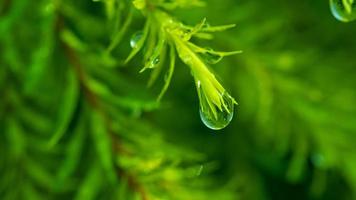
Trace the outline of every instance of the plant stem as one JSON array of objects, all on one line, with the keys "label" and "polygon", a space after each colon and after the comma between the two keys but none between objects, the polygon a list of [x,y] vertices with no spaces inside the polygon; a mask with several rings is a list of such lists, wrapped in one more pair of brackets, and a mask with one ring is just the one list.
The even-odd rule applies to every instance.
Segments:
[{"label": "plant stem", "polygon": [[[87,83],[88,77],[85,71],[75,50],[63,42],[62,43],[65,54],[70,64],[72,65],[79,80],[81,88],[84,94],[87,101],[92,107],[94,109],[101,115],[105,122],[107,133],[110,137],[112,142],[112,151],[116,154],[126,154],[127,152],[123,147],[117,133],[114,133],[111,127],[112,121],[101,105],[100,98],[88,87]],[[139,182],[136,177],[126,172],[121,166],[115,165],[115,169],[117,170],[117,175],[120,177],[124,177],[127,179],[129,187],[134,191],[140,194],[141,198],[144,200],[149,200],[148,195],[143,186]],[[59,31],[60,33],[64,26],[63,23],[63,19],[59,17],[58,23]]]}]

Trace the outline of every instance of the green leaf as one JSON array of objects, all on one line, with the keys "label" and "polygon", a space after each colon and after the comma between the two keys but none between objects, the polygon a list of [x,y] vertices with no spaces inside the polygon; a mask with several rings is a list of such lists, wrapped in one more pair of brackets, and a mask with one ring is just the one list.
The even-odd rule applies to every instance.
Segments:
[{"label": "green leaf", "polygon": [[110,133],[107,126],[108,126],[105,121],[103,114],[98,111],[93,110],[91,114],[91,121],[90,119],[91,126],[91,132],[94,145],[96,149],[97,155],[98,156],[102,166],[106,173],[106,174],[111,182],[114,183],[116,180],[116,174],[114,166],[113,157],[113,150],[112,145],[113,145],[110,137]]},{"label": "green leaf", "polygon": [[149,31],[150,25],[151,24],[149,19],[148,19],[143,30],[143,34],[141,39],[137,42],[137,46],[134,48],[133,49],[125,61],[125,63],[128,63],[142,48],[144,44],[147,37]]},{"label": "green leaf", "polygon": [[79,95],[79,89],[80,91],[79,83],[76,76],[75,75],[74,71],[68,68],[67,73],[67,82],[66,87],[63,94],[61,104],[59,105],[57,122],[54,129],[55,130],[53,135],[49,142],[49,146],[51,147],[56,144],[65,133],[67,130],[69,125],[73,118],[74,113],[78,103]]},{"label": "green leaf", "polygon": [[206,32],[218,32],[223,31],[236,27],[236,25],[234,24],[229,24],[227,25],[215,26],[211,26],[209,25],[205,27],[202,28],[201,31]]},{"label": "green leaf", "polygon": [[25,88],[24,89],[27,94],[31,94],[37,88],[41,81],[44,77],[46,69],[47,69],[51,66],[50,63],[52,54],[53,54],[55,42],[54,38],[55,36],[55,22],[53,14],[40,21],[42,22],[41,27],[41,31],[38,36],[42,39],[39,40],[39,46],[33,51],[31,59],[31,63],[29,68],[26,74]]},{"label": "green leaf", "polygon": [[207,27],[207,22],[205,17],[200,23],[193,27],[182,25],[181,26],[186,30],[183,30],[182,39],[185,41],[189,41],[191,38],[193,36],[200,32],[206,25]]},{"label": "green leaf", "polygon": [[161,100],[163,96],[166,92],[170,84],[174,71],[175,65],[175,61],[176,57],[175,50],[173,46],[171,46],[170,51],[170,62],[169,69],[165,77],[165,83],[157,99],[159,101]]},{"label": "green leaf", "polygon": [[158,108],[159,104],[155,101],[150,99],[143,99],[138,97],[124,96],[119,96],[113,93],[113,91],[106,85],[94,79],[88,79],[87,83],[88,83],[90,89],[105,100],[115,106],[119,106],[121,108],[130,109],[136,112],[140,112],[141,110],[150,111]]},{"label": "green leaf", "polygon": [[241,54],[242,52],[241,50],[226,52],[220,51],[216,51],[210,48],[206,48],[200,47],[190,42],[188,44],[189,46],[194,52],[199,53],[209,53],[221,56],[221,57],[230,56],[238,54]]},{"label": "green leaf", "polygon": [[6,16],[1,15],[0,28],[0,39],[2,36],[6,36],[8,34],[3,34],[5,33],[9,30],[11,30],[11,27],[17,23],[14,22],[17,22],[21,16],[25,13],[26,7],[26,6],[31,3],[27,1],[17,1],[13,2],[10,3],[12,3],[11,8],[7,14]]},{"label": "green leaf", "polygon": [[117,11],[117,7],[115,6],[116,4],[116,0],[107,0],[103,3],[105,3],[105,5],[107,16],[109,19],[113,19]]},{"label": "green leaf", "polygon": [[223,25],[217,26],[213,26],[209,25],[205,17],[199,24],[193,27],[185,25],[182,25],[182,27],[190,31],[191,36],[193,36],[200,33],[206,34],[204,33],[208,32],[219,32],[223,31],[236,27],[236,25],[234,24]]},{"label": "green leaf", "polygon": [[17,118],[25,125],[28,125],[35,130],[41,132],[48,132],[50,129],[53,123],[52,122],[45,113],[42,113],[35,109],[29,106],[23,105],[18,105],[18,114]]},{"label": "green leaf", "polygon": [[342,0],[342,3],[347,13],[350,14],[352,13],[352,4],[351,0]]},{"label": "green leaf", "polygon": [[286,175],[288,180],[292,182],[296,182],[300,180],[305,173],[304,172],[306,165],[308,150],[308,145],[304,135],[300,134],[295,142],[295,147],[294,154],[291,161]]},{"label": "green leaf", "polygon": [[169,10],[173,10],[179,8],[185,8],[198,7],[202,7],[206,5],[206,2],[201,0],[181,0],[177,1],[161,1],[163,2],[159,5],[165,9]]},{"label": "green leaf", "polygon": [[23,132],[22,128],[18,122],[14,119],[10,119],[9,118],[7,126],[8,125],[6,132],[5,132],[8,139],[7,143],[8,142],[11,149],[10,151],[17,160],[21,155],[22,155],[25,150],[26,144],[26,138],[24,134],[23,136]]},{"label": "green leaf", "polygon": [[162,57],[163,51],[165,51],[166,42],[165,37],[163,34],[161,31],[160,38],[157,45],[154,49],[152,53],[149,57],[147,61],[146,60],[145,65],[140,71],[140,73],[144,72],[147,69],[151,69],[156,68],[161,64],[159,63],[163,63],[164,61]]},{"label": "green leaf", "polygon": [[161,73],[165,63],[167,51],[166,53],[166,45],[159,56],[160,61],[159,62],[156,67],[155,67],[150,75],[150,77],[147,85],[148,87],[152,87],[152,86],[156,81]]},{"label": "green leaf", "polygon": [[38,191],[31,182],[27,181],[27,182],[23,184],[22,189],[22,197],[23,199],[34,200],[40,200],[44,199],[44,197],[41,192]]},{"label": "green leaf", "polygon": [[82,183],[81,183],[78,191],[74,199],[77,200],[84,200],[82,199],[88,200],[97,199],[97,197],[99,193],[102,188],[103,183],[103,179],[100,168],[96,163],[93,163],[89,170],[86,174],[86,176]]},{"label": "green leaf", "polygon": [[62,184],[63,184],[66,179],[70,177],[73,174],[80,163],[82,154],[84,149],[83,148],[84,146],[86,129],[85,125],[85,117],[81,116],[80,120],[77,126],[73,132],[73,136],[70,141],[67,145],[65,149],[65,158],[59,168],[57,173],[58,181],[56,181]]},{"label": "green leaf", "polygon": [[206,48],[200,47],[190,42],[188,42],[189,47],[196,53],[198,53],[201,58],[205,60],[204,61],[210,64],[216,64],[222,60],[225,56],[229,56],[239,54],[243,52],[241,51],[222,52],[216,51],[210,48]]},{"label": "green leaf", "polygon": [[212,34],[208,33],[203,33],[199,32],[201,33],[197,33],[193,36],[200,39],[210,40],[214,38],[214,36]]},{"label": "green leaf", "polygon": [[62,41],[68,45],[70,47],[80,52],[83,52],[87,50],[88,48],[88,46],[79,39],[71,30],[67,29],[64,29],[60,34]]},{"label": "green leaf", "polygon": [[53,182],[54,178],[50,172],[49,174],[48,167],[47,169],[43,162],[37,162],[31,159],[26,159],[26,165],[27,175],[36,183],[41,187],[47,190],[52,190],[53,188]]},{"label": "green leaf", "polygon": [[133,15],[133,9],[130,5],[129,10],[129,12],[127,16],[126,15],[126,19],[122,26],[119,30],[114,36],[107,50],[108,53],[112,51],[121,41],[123,37],[130,25],[132,21]]}]

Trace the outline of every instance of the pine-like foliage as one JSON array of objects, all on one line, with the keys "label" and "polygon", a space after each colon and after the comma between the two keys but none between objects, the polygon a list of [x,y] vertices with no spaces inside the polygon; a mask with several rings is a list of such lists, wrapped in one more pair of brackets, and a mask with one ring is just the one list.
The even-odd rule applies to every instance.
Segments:
[{"label": "pine-like foliage", "polygon": [[[343,24],[332,18],[327,1],[225,0],[96,0],[0,0],[0,199],[73,199],[166,200],[299,199],[356,199],[356,81],[355,76],[356,28],[354,23]],[[221,112],[232,113],[233,109],[229,105],[235,105],[235,120],[223,131],[213,131],[206,128],[199,118],[199,107],[205,107],[213,118]],[[227,98],[221,98],[220,94],[227,94]]]},{"label": "pine-like foliage", "polygon": [[[192,151],[168,141],[164,137],[164,132],[148,121],[149,117],[143,117],[145,113],[157,109],[159,104],[154,95],[149,94],[145,86],[136,82],[137,73],[132,77],[128,64],[120,63],[120,57],[126,56],[125,49],[115,48],[126,34],[134,16],[143,16],[136,12],[131,1],[105,1],[101,2],[75,1],[39,1],[35,3],[27,1],[10,1],[2,2],[1,40],[1,86],[2,90],[1,111],[1,127],[3,131],[1,135],[1,199],[144,199],[205,199],[209,197],[216,199],[233,199],[233,190],[228,181],[216,182],[204,174],[216,168],[214,163],[208,163],[205,155]],[[135,47],[133,55],[138,53]]]}]

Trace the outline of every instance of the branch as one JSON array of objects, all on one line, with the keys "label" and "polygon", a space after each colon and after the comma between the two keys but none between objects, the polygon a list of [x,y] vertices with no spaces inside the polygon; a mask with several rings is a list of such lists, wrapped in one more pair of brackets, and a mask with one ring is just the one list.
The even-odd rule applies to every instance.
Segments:
[{"label": "branch", "polygon": [[[87,75],[80,61],[80,59],[75,50],[65,43],[61,42],[66,56],[69,62],[74,68],[76,74],[79,80],[80,86],[84,94],[86,99],[91,106],[101,115],[105,122],[107,133],[110,137],[112,141],[112,151],[116,154],[127,154],[128,152],[123,147],[117,135],[111,128],[112,121],[105,111],[101,105],[100,98],[86,85],[87,79]],[[140,194],[143,200],[149,200],[148,196],[144,188],[134,176],[127,173],[124,169],[117,165],[114,166],[117,171],[117,175],[122,177],[126,177],[128,182],[129,188],[136,192]],[[63,30],[64,25],[63,18],[59,17],[57,26],[59,31]]]}]

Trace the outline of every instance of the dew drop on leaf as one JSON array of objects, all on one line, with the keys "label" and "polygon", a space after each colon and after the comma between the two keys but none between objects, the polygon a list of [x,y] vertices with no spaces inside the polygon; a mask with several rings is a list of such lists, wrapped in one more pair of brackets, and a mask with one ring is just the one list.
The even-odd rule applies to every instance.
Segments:
[{"label": "dew drop on leaf", "polygon": [[159,64],[160,60],[159,56],[153,58],[151,58],[149,62],[149,68],[154,68]]},{"label": "dew drop on leaf", "polygon": [[208,52],[204,52],[206,53],[200,53],[200,55],[207,63],[212,64],[216,64],[221,61],[223,57],[220,55],[216,53]]},{"label": "dew drop on leaf", "polygon": [[138,44],[138,42],[142,39],[143,35],[143,32],[141,31],[139,31],[135,33],[131,36],[130,42],[130,46],[133,48],[137,48]]},{"label": "dew drop on leaf", "polygon": [[200,117],[203,123],[209,128],[213,130],[219,130],[225,128],[231,121],[233,117],[234,111],[234,104],[233,100],[227,92],[223,92],[222,96],[226,105],[226,109],[224,108],[220,111],[216,106],[216,112],[217,114],[215,116],[213,111],[206,100],[205,98],[201,99],[200,107],[199,111],[200,113]]},{"label": "dew drop on leaf", "polygon": [[356,0],[330,0],[330,8],[333,15],[337,20],[344,22],[349,22],[355,20],[356,20]]}]

